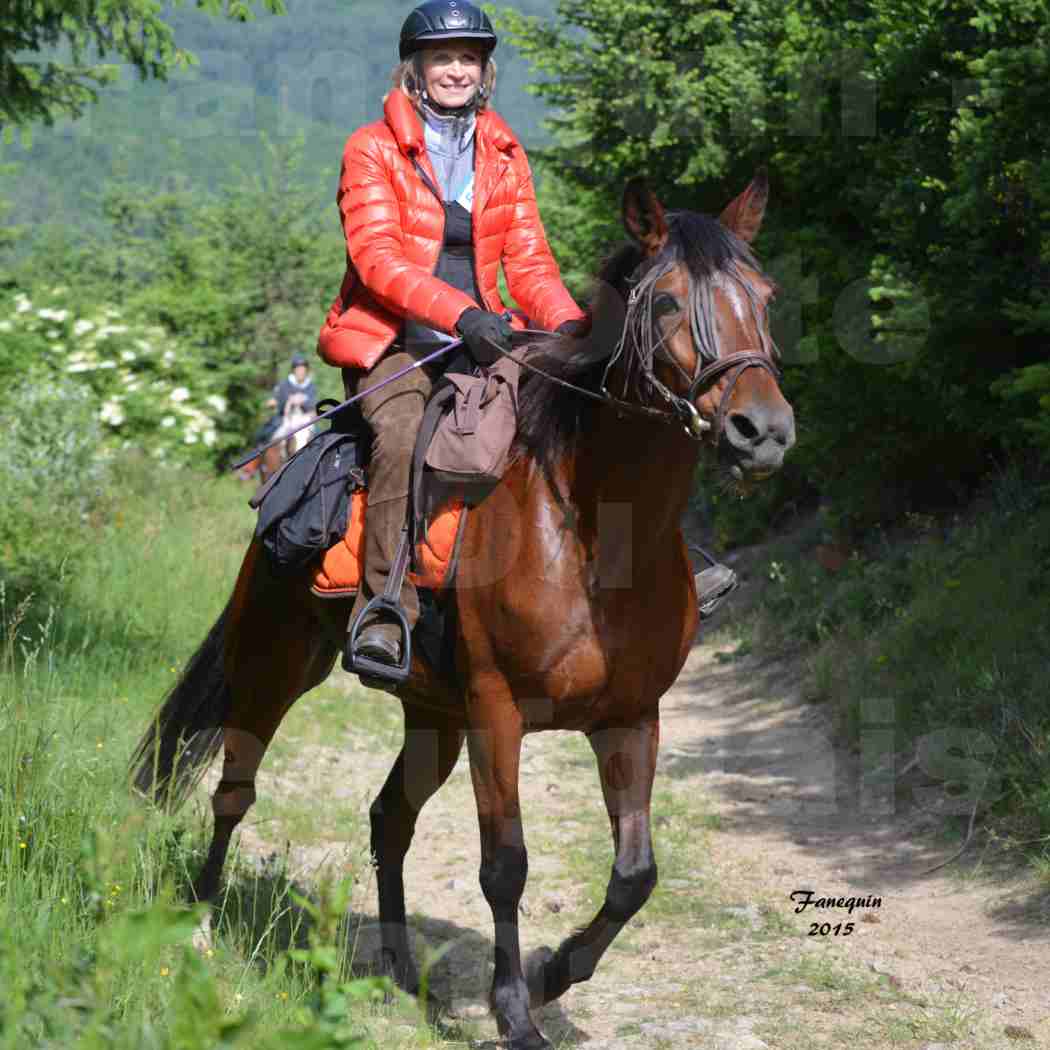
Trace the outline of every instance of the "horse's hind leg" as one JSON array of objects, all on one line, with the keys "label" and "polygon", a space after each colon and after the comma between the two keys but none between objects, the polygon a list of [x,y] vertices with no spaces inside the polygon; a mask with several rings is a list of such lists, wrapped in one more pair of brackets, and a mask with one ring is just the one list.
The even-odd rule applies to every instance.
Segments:
[{"label": "horse's hind leg", "polygon": [[404,861],[412,839],[418,815],[426,801],[440,788],[452,771],[462,748],[463,731],[461,726],[451,724],[441,714],[406,704],[404,744],[382,789],[370,808],[371,848],[377,873],[383,968],[401,986],[414,994],[418,992],[419,978],[408,945],[403,877]]},{"label": "horse's hind leg", "polygon": [[603,729],[588,735],[597,759],[604,798],[611,823],[615,852],[615,859],[602,908],[588,926],[571,934],[554,953],[544,948],[529,957],[528,982],[534,1006],[559,998],[571,985],[589,979],[603,954],[629,919],[643,906],[657,883],[657,870],[652,848],[650,824],[650,800],[658,749],[659,727],[656,716],[650,721],[631,727]]},{"label": "horse's hind leg", "polygon": [[211,901],[217,893],[232,833],[255,800],[255,776],[266,751],[283,718],[298,697],[325,679],[333,666],[338,647],[311,615],[296,587],[303,584],[297,579],[274,581],[260,557],[243,593],[234,593],[239,616],[227,640],[226,673],[232,700],[223,728],[223,772],[212,799],[214,831],[206,861],[192,889],[196,900]]}]

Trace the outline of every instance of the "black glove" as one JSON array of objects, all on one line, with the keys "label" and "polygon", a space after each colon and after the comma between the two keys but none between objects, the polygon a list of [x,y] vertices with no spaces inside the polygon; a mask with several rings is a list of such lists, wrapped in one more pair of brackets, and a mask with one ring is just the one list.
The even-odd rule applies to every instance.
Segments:
[{"label": "black glove", "polygon": [[574,338],[581,338],[589,332],[591,326],[589,317],[585,319],[575,319],[564,322],[555,329],[556,334],[570,336]]},{"label": "black glove", "polygon": [[468,308],[461,316],[456,326],[474,360],[480,365],[490,365],[502,356],[486,340],[490,340],[508,352],[512,347],[511,339],[514,329],[501,315],[476,308]]}]

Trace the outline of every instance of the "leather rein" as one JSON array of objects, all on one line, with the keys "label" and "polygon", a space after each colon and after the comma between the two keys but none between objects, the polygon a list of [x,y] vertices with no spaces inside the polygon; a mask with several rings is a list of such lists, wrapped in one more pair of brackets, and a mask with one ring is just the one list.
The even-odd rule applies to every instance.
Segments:
[{"label": "leather rein", "polygon": [[[750,350],[740,351],[727,355],[700,369],[693,378],[685,396],[677,395],[657,380],[650,369],[645,376],[671,405],[671,411],[654,408],[617,398],[606,390],[597,393],[552,375],[502,347],[491,339],[485,339],[487,343],[505,357],[509,357],[520,366],[580,395],[615,408],[618,412],[665,423],[680,423],[688,435],[699,442],[709,430],[717,443],[721,434],[731,394],[741,374],[748,368],[758,367],[768,372],[778,382],[781,374],[767,354]],[[731,375],[722,396],[713,422],[704,418],[693,403],[703,389],[726,372]],[[516,334],[547,339],[555,338],[557,334],[543,330],[517,329]]]}]

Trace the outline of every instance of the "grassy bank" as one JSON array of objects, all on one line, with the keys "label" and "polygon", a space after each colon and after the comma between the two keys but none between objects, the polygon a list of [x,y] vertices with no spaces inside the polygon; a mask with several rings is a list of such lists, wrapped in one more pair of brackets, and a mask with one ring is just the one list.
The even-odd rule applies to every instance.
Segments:
[{"label": "grassy bank", "polygon": [[886,534],[877,530],[856,546],[835,544],[819,515],[767,548],[752,569],[757,582],[750,610],[725,629],[742,637],[744,649],[794,651],[807,663],[809,698],[831,704],[842,740],[870,761],[886,766],[893,750],[897,771],[910,767],[937,786],[942,811],[962,817],[964,829],[974,809],[1000,834],[1029,843],[1039,864],[1050,858],[1050,842],[1031,841],[1050,834],[1050,706],[1045,691],[1050,656],[1050,504],[1046,489],[1013,471],[995,482],[967,514],[944,521],[928,515],[910,515],[907,526]]},{"label": "grassy bank", "polygon": [[336,889],[293,908],[313,931],[299,930],[299,951],[289,957],[271,934],[277,918],[292,912],[288,883],[253,881],[255,900],[237,899],[233,912],[259,912],[203,958],[188,946],[198,915],[180,905],[185,886],[201,863],[207,827],[203,811],[190,808],[174,818],[155,813],[131,798],[125,782],[127,757],[154,708],[223,606],[253,524],[245,489],[231,480],[118,465],[120,488],[95,501],[89,520],[66,530],[70,558],[29,559],[22,563],[59,565],[59,570],[33,587],[24,574],[5,588],[0,614],[0,980],[6,993],[0,1007],[0,1046],[156,1047],[277,1046],[365,1046],[347,996],[368,998],[377,992],[368,981],[340,986],[340,959],[333,950],[340,907]]}]

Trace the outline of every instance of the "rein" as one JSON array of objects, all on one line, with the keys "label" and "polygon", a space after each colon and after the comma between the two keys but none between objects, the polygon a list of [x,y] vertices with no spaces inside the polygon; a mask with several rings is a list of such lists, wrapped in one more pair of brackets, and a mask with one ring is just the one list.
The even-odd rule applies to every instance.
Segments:
[{"label": "rein", "polygon": [[[779,380],[779,372],[766,353],[751,350],[735,352],[700,369],[693,379],[685,397],[676,394],[658,381],[650,371],[646,377],[672,406],[672,411],[658,409],[617,398],[604,388],[601,394],[556,377],[506,350],[487,337],[486,342],[503,356],[511,358],[520,366],[580,395],[612,407],[620,412],[666,423],[681,423],[687,434],[700,441],[705,433],[712,430],[716,440],[721,435],[728,404],[734,387],[741,374],[749,367],[759,367],[770,373],[774,380]],[[702,389],[727,371],[731,373],[728,385],[720,400],[714,423],[704,418],[693,403]],[[556,334],[544,330],[522,329],[517,334],[552,339]]]}]

